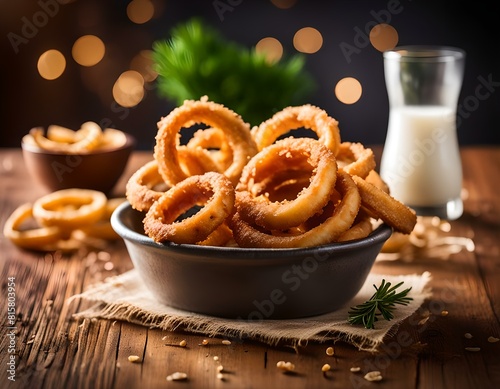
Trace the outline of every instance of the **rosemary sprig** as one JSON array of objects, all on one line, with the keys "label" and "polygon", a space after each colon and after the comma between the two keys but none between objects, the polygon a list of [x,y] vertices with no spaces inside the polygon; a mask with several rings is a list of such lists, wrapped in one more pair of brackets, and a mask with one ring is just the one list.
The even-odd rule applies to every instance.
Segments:
[{"label": "rosemary sprig", "polygon": [[298,54],[286,57],[274,63],[267,61],[265,55],[238,43],[226,40],[219,32],[197,17],[176,26],[172,29],[170,38],[153,42],[153,58],[158,75],[158,94],[180,105],[186,99],[198,99],[205,95],[211,100],[224,105],[240,114],[250,125],[257,125],[288,105],[304,104],[317,85],[305,68],[305,57]]},{"label": "rosemary sprig", "polygon": [[411,289],[411,287],[404,290],[396,294],[396,289],[400,287],[403,283],[403,281],[391,287],[391,282],[386,282],[384,278],[379,287],[373,285],[376,291],[370,299],[363,303],[351,308],[348,313],[348,322],[352,324],[362,324],[366,329],[374,329],[374,323],[382,316],[385,320],[389,321],[394,318],[393,312],[396,308],[396,304],[403,305],[408,305],[413,298],[407,296]]}]

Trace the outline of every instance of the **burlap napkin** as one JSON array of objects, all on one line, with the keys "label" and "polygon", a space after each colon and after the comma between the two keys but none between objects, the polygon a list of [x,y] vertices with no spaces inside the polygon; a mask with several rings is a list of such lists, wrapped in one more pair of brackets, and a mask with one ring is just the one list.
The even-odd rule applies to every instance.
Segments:
[{"label": "burlap napkin", "polygon": [[[185,331],[202,334],[206,336],[221,336],[242,339],[251,339],[274,345],[284,341],[294,344],[303,344],[309,341],[317,341],[321,342],[342,340],[350,343],[362,350],[375,351],[387,335],[394,332],[400,323],[418,309],[431,292],[427,285],[431,277],[430,273],[426,272],[421,275],[400,275],[396,276],[373,274],[369,275],[364,285],[356,297],[342,308],[334,312],[314,317],[290,320],[271,320],[247,322],[239,320],[231,320],[183,311],[160,304],[155,300],[143,284],[135,269],[120,275],[107,279],[102,283],[94,285],[81,294],[71,297],[70,301],[81,299],[97,303],[90,308],[76,314],[76,318],[91,318],[96,317],[114,320],[122,320],[154,328],[169,330],[181,329]],[[413,299],[408,306],[397,305],[394,319],[390,321],[382,320],[376,322],[375,329],[367,329],[349,324],[347,320],[349,308],[365,301],[371,297],[375,290],[373,285],[379,285],[383,279],[394,284],[404,280],[403,288],[413,287],[409,295]]]}]

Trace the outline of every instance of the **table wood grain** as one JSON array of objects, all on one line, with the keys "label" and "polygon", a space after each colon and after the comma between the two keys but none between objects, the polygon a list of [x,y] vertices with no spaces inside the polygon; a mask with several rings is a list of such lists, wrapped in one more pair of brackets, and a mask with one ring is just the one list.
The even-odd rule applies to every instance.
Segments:
[{"label": "table wood grain", "polygon": [[[475,247],[473,251],[463,250],[447,258],[422,257],[412,261],[377,261],[372,272],[383,274],[410,274],[431,271],[433,296],[389,337],[377,353],[367,353],[341,342],[334,344],[334,356],[326,355],[325,349],[333,344],[310,343],[294,349],[284,344],[274,347],[247,340],[235,340],[227,346],[214,339],[206,346],[200,346],[204,336],[177,331],[168,332],[123,322],[96,319],[76,320],[72,315],[88,307],[83,301],[67,302],[68,298],[85,290],[90,285],[130,269],[132,265],[123,242],[118,241],[100,249],[100,254],[83,250],[71,255],[33,253],[18,249],[2,235],[0,242],[0,388],[7,388],[202,388],[359,388],[366,387],[405,388],[500,388],[500,343],[488,342],[488,336],[500,338],[500,147],[468,147],[461,150],[464,174],[465,214],[459,219],[450,223],[450,235],[472,239]],[[47,192],[36,184],[27,173],[19,149],[0,149],[0,226],[19,204],[34,200]],[[141,165],[152,158],[151,152],[135,152],[113,195],[123,196],[126,179]],[[15,284],[15,323],[8,323],[9,280]],[[279,360],[290,361],[296,365],[296,374],[283,374],[275,367]],[[184,382],[168,382],[165,377],[175,371],[187,372],[189,379]],[[381,371],[384,380],[374,383],[363,380],[364,373],[374,370]],[[220,363],[225,368],[224,380],[218,379],[216,367]],[[8,364],[11,356],[15,356],[14,382]],[[128,362],[129,355],[139,355],[140,363]],[[332,369],[325,375],[320,369],[328,362]],[[174,347],[182,340],[187,340],[187,348]],[[350,371],[355,365],[362,369],[357,374]]]}]

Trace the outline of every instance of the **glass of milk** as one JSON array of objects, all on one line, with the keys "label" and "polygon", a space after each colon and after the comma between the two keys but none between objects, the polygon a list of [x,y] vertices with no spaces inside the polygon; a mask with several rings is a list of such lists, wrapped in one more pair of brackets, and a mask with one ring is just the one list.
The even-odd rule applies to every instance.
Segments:
[{"label": "glass of milk", "polygon": [[465,54],[463,50],[453,47],[419,46],[401,46],[389,51],[384,52],[384,69],[390,109],[388,127],[379,173],[389,186],[392,196],[414,209],[420,216],[437,216],[441,218],[451,220],[459,218],[463,212],[463,205],[461,197],[462,181],[462,168],[456,129],[456,119],[458,100],[462,84],[465,62]]}]

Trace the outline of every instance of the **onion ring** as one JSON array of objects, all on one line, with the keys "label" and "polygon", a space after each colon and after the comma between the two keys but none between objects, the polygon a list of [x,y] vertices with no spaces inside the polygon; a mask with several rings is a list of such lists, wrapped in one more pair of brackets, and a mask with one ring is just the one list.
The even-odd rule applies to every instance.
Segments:
[{"label": "onion ring", "polygon": [[126,144],[127,140],[125,133],[119,130],[112,128],[104,129],[102,134],[101,141],[97,149],[101,150],[104,149],[109,149],[118,148]]},{"label": "onion ring", "polygon": [[57,226],[65,230],[73,230],[85,225],[97,222],[102,216],[105,211],[107,200],[106,195],[99,191],[84,189],[63,189],[44,196],[36,200],[33,205],[33,214],[40,224],[47,226]]},{"label": "onion ring", "polygon": [[233,232],[233,236],[235,240],[240,247],[280,248],[288,248],[307,247],[321,245],[330,243],[336,240],[339,236],[350,228],[355,218],[358,213],[361,201],[360,195],[356,185],[350,175],[342,171],[338,171],[338,174],[335,187],[342,197],[341,201],[337,204],[332,214],[322,223],[315,227],[297,235],[287,236],[280,236],[274,235],[269,231],[264,231],[244,220],[241,216],[239,212],[235,212],[228,220],[229,225]]},{"label": "onion ring", "polygon": [[372,184],[388,194],[390,194],[390,189],[386,182],[382,179],[378,172],[374,170],[372,170],[365,178],[366,181]]},{"label": "onion ring", "polygon": [[27,220],[33,218],[33,208],[31,203],[25,203],[16,208],[13,213],[9,216],[4,225],[3,232],[4,236],[11,240],[16,245],[24,249],[41,250],[46,246],[54,244],[62,238],[62,232],[60,228],[56,226],[42,226],[35,228],[21,230],[21,225]]},{"label": "onion ring", "polygon": [[[333,213],[335,209],[342,199],[342,195],[338,192],[336,188],[333,188],[330,198],[328,202],[325,207],[306,221],[299,227],[302,231],[306,231],[316,227],[321,224],[325,222]],[[357,218],[359,216],[359,212],[358,214]]]},{"label": "onion ring", "polygon": [[218,167],[212,158],[209,152],[205,149],[200,147],[196,147],[178,146],[177,149],[179,161],[181,168],[186,174],[187,176],[194,175],[200,175],[205,173],[209,171],[218,171]]},{"label": "onion ring", "polygon": [[71,129],[57,125],[49,125],[47,129],[47,138],[52,141],[62,143],[75,143],[75,132]]},{"label": "onion ring", "polygon": [[[382,179],[378,173],[374,170],[372,170],[365,179],[365,181],[374,185],[375,186],[379,189],[388,194],[390,194],[389,188],[387,184]],[[374,219],[379,219],[378,215],[366,207],[362,204],[361,207],[362,210],[365,214]]]},{"label": "onion ring", "polygon": [[252,196],[257,196],[264,194],[272,202],[280,202],[296,198],[301,191],[309,186],[312,172],[312,169],[300,170],[302,169],[293,169],[276,172],[269,178],[265,178],[258,183],[254,183],[251,189]]},{"label": "onion ring", "polygon": [[[126,187],[126,196],[132,207],[137,210],[142,211],[147,211],[151,206],[164,192],[170,188],[164,181],[158,170],[158,163],[155,159],[146,163],[134,172],[127,182]],[[190,175],[200,175],[215,168],[215,164],[211,159],[206,150],[200,148],[190,149],[185,146],[179,146],[178,153],[180,166]]]},{"label": "onion ring", "polygon": [[367,237],[373,230],[373,226],[370,217],[362,217],[359,221],[355,222],[349,229],[340,235],[336,242],[342,242],[360,239]]},{"label": "onion ring", "polygon": [[[224,222],[233,211],[234,203],[234,188],[228,177],[216,172],[208,172],[203,175],[190,176],[172,187],[153,203],[146,215],[143,222],[146,234],[159,243],[170,241],[176,243],[189,243],[193,244],[204,240]],[[196,214],[179,221],[175,220],[196,205],[204,205]]]},{"label": "onion ring", "polygon": [[249,125],[236,113],[223,105],[208,101],[205,97],[198,101],[186,100],[183,105],[176,108],[159,122],[154,151],[154,157],[158,163],[159,171],[165,182],[172,186],[188,177],[179,164],[179,160],[177,148],[179,141],[178,133],[185,126],[190,126],[197,123],[204,123],[212,127],[222,129],[233,151],[233,160],[231,165],[223,172],[235,186],[249,158],[256,154],[257,148],[251,136]]},{"label": "onion ring", "polygon": [[197,245],[210,246],[225,246],[228,242],[232,240],[233,236],[231,230],[225,222],[215,229],[205,240],[196,243]]},{"label": "onion ring", "polygon": [[312,130],[318,135],[318,140],[331,150],[336,157],[338,152],[340,143],[340,134],[338,125],[338,121],[329,116],[324,110],[309,104],[299,106],[287,107],[273,115],[272,117],[252,129],[252,134],[259,150],[272,144],[281,136],[292,130],[304,127]]},{"label": "onion ring", "polygon": [[[318,141],[310,138],[295,138],[291,137],[279,141],[263,149],[250,160],[243,170],[241,178],[236,188],[236,207],[242,218],[270,230],[281,230],[296,226],[305,221],[324,207],[329,199],[331,191],[335,184],[337,169],[336,160],[332,152]],[[282,171],[297,163],[302,165],[304,161],[308,163],[312,172],[309,186],[301,191],[295,199],[272,203],[266,195],[254,196],[251,191],[254,183],[259,181],[261,176],[271,171]]]},{"label": "onion ring", "polygon": [[90,225],[83,226],[77,230],[80,231],[86,236],[84,237],[89,237],[107,240],[115,240],[119,238],[119,235],[115,231],[112,226],[110,220],[112,214],[117,207],[127,199],[122,197],[109,199],[108,198],[105,208],[104,212],[100,220]]},{"label": "onion ring", "polygon": [[62,239],[52,244],[40,248],[40,251],[49,252],[53,252],[70,253],[75,252],[82,248],[83,244],[82,240],[77,239],[73,236],[76,231],[72,231],[72,232],[68,238]]},{"label": "onion ring", "polygon": [[72,153],[79,153],[92,151],[97,148],[100,144],[102,133],[100,126],[93,122],[88,121],[82,124],[81,129],[75,132],[75,143],[66,143],[49,139],[43,135],[43,129],[40,127],[33,128],[30,132],[38,146],[46,150],[71,154]]},{"label": "onion ring", "polygon": [[376,165],[375,157],[371,148],[365,148],[361,143],[343,142],[339,146],[339,151],[337,155],[337,160],[339,168],[350,174],[359,176],[363,178],[367,177],[369,173],[375,169]]},{"label": "onion ring", "polygon": [[[158,170],[158,164],[156,160],[153,160],[146,163],[132,174],[126,185],[126,197],[133,208],[139,211],[147,211],[151,206],[169,187],[165,183]],[[161,185],[161,189],[157,187]]]},{"label": "onion ring", "polygon": [[187,144],[187,148],[192,148],[201,147],[210,151],[212,157],[218,167],[218,171],[223,172],[231,165],[233,158],[233,153],[231,148],[227,141],[223,131],[217,128],[210,127],[212,128],[197,130]]},{"label": "onion ring", "polygon": [[370,215],[375,215],[375,217],[380,219],[397,231],[408,235],[413,229],[416,224],[417,220],[416,214],[414,210],[408,207],[382,190],[358,176],[352,176],[359,190],[361,197],[363,206],[369,211]]}]

